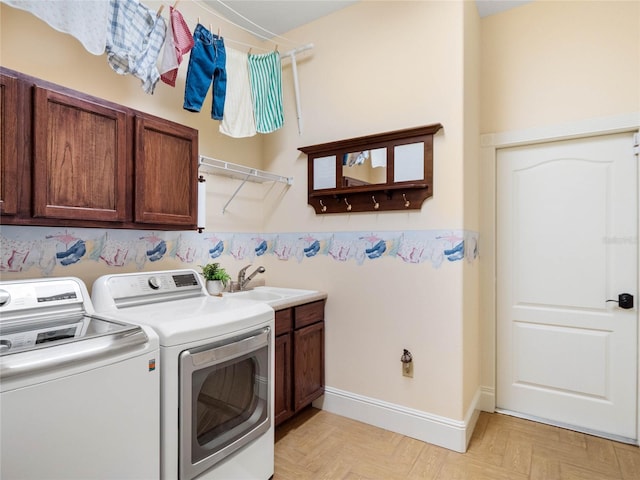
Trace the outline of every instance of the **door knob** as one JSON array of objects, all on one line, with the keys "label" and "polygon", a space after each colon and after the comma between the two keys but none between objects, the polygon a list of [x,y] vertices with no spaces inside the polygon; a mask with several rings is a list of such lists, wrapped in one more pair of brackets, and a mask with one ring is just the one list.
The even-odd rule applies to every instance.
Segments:
[{"label": "door knob", "polygon": [[632,294],[626,293],[622,293],[618,295],[618,300],[607,300],[607,302],[616,302],[618,303],[620,308],[625,309],[632,309],[634,306],[634,297]]}]

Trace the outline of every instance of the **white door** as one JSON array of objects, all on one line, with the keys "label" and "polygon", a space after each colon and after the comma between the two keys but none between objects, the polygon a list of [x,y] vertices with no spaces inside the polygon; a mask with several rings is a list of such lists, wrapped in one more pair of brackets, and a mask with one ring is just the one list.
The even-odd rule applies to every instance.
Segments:
[{"label": "white door", "polygon": [[627,440],[636,439],[637,345],[638,308],[624,309],[614,302],[622,292],[632,294],[637,305],[638,174],[632,134],[616,134],[498,150],[497,159],[497,380],[496,403],[499,408],[579,430]]}]

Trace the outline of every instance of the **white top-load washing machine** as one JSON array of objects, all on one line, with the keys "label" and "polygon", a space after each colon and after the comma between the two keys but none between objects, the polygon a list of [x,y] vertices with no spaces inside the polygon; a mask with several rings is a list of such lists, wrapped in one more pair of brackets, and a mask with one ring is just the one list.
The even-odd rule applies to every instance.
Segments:
[{"label": "white top-load washing machine", "polygon": [[0,479],[63,480],[120,479],[151,480],[159,478],[160,464],[159,385],[159,344],[157,335],[149,328],[123,322],[114,317],[95,314],[85,285],[79,278],[59,278],[0,282]]},{"label": "white top-load washing machine", "polygon": [[195,270],[175,270],[102,276],[95,281],[92,290],[92,300],[97,311],[153,328],[160,337],[161,380],[161,478],[166,480],[183,479],[268,480],[274,473],[273,385],[274,373],[274,310],[264,303],[227,297],[209,296],[201,278]]}]

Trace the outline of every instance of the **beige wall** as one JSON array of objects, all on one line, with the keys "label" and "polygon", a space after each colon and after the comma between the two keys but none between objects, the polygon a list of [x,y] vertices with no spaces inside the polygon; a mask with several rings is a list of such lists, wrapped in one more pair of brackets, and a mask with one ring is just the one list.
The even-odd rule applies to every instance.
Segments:
[{"label": "beige wall", "polygon": [[[640,2],[634,1],[537,1],[503,13],[485,18],[481,22],[481,133],[515,132],[534,132],[553,127],[555,132],[561,132],[564,125],[582,121],[640,112]],[[495,306],[495,167],[494,158],[490,154],[480,170],[482,198],[480,215],[482,250],[481,306],[482,328],[482,385],[492,388],[495,384]]]},{"label": "beige wall", "polygon": [[[480,227],[479,218],[479,146],[478,142],[480,114],[480,91],[479,87],[480,61],[480,45],[478,40],[480,33],[480,19],[474,2],[464,2],[464,69],[463,80],[464,108],[463,112],[464,130],[464,181],[463,185],[464,207],[464,225],[466,229],[478,231]],[[463,363],[461,372],[463,383],[463,405],[470,406],[480,386],[481,371],[480,314],[479,308],[480,278],[480,262],[464,264],[463,303]],[[474,248],[473,244],[468,244],[466,248]]]},{"label": "beige wall", "polygon": [[640,2],[607,0],[603,1],[538,1],[483,19],[481,31],[482,59],[481,96],[482,100],[481,129],[483,133],[516,130],[546,125],[556,125],[588,118],[609,116],[638,111],[640,102]]},{"label": "beige wall", "polygon": [[[287,208],[273,213],[267,224],[267,230],[290,230],[293,225],[308,224],[323,230],[355,230],[366,228],[404,229],[413,224],[415,229],[442,228],[462,228],[462,205],[461,185],[451,188],[462,179],[462,87],[462,38],[461,34],[462,2],[360,2],[286,34],[316,45],[311,53],[299,59],[298,69],[304,129],[301,136],[297,132],[291,71],[287,60],[283,73],[285,101],[285,128],[266,138],[266,166],[280,174],[294,172],[296,181],[290,193],[296,199],[287,204]],[[306,156],[297,151],[297,147],[439,122],[445,128],[435,136],[434,197],[425,204],[421,212],[377,215],[335,215],[318,218],[306,202]]]},{"label": "beige wall", "polygon": [[[282,201],[283,209],[267,204],[265,211],[265,231],[370,231],[466,228],[464,187],[466,162],[477,161],[477,117],[465,124],[463,114],[467,104],[477,112],[478,92],[472,88],[465,94],[464,68],[476,69],[477,57],[465,66],[465,50],[478,41],[476,32],[466,39],[462,31],[466,12],[477,33],[478,13],[459,2],[393,2],[362,2],[286,34],[315,45],[312,53],[299,59],[298,68],[304,129],[300,136],[297,131],[290,67],[287,61],[284,72],[286,127],[265,139],[266,161],[272,171],[296,177]],[[473,297],[466,313],[477,320],[475,280],[464,283],[465,262],[445,263],[438,270],[428,263],[413,265],[387,258],[358,265],[319,258],[297,264],[282,262],[272,266],[269,282],[313,286],[328,291],[326,346],[327,386],[455,419],[462,419],[479,384],[479,373],[472,371],[467,386],[472,395],[463,395],[463,350],[468,346],[472,357],[477,357],[478,346],[468,337],[463,345],[463,283]],[[439,122],[445,128],[434,137],[434,196],[427,200],[420,211],[353,214],[317,215],[307,203],[307,158],[296,149],[302,146]],[[414,356],[414,379],[402,378],[400,359],[403,348],[408,348]],[[470,215],[469,226],[477,229],[477,215]],[[469,205],[478,201],[472,199],[474,189],[470,192]],[[467,156],[465,142],[471,142]]]}]

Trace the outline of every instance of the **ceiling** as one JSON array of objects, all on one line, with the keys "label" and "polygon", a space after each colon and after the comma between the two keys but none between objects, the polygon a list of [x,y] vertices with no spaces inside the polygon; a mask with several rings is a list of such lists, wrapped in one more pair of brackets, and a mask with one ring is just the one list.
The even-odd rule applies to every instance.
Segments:
[{"label": "ceiling", "polygon": [[[226,18],[240,26],[244,27],[264,38],[271,38],[276,35],[280,35],[293,29],[358,2],[355,0],[204,0],[205,4],[214,9]],[[485,17],[532,1],[534,0],[475,0],[480,16]],[[437,0],[421,0],[425,1],[439,1]],[[259,25],[262,29],[255,26]]]}]

